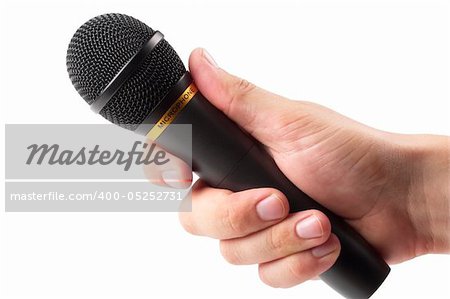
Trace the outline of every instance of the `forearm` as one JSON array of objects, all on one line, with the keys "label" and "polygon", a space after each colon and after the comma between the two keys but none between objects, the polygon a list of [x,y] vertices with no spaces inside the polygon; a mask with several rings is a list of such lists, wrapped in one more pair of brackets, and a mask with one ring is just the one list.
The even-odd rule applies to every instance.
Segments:
[{"label": "forearm", "polygon": [[416,232],[416,255],[431,253],[446,253],[450,252],[450,151],[450,137],[427,135],[415,135],[406,137],[406,141],[404,147],[406,154],[411,162],[411,173],[408,200],[408,211]]}]

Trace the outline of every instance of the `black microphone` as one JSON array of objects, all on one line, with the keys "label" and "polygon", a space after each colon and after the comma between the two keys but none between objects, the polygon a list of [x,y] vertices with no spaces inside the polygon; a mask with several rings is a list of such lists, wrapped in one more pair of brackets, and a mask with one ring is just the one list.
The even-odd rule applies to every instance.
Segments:
[{"label": "black microphone", "polygon": [[269,187],[278,189],[288,197],[291,213],[309,209],[316,209],[325,213],[331,221],[333,233],[337,235],[341,244],[341,251],[336,263],[319,277],[346,298],[368,298],[375,292],[385,279],[391,270],[387,264],[367,241],[349,225],[329,210],[316,202],[290,182],[277,166],[273,159],[254,138],[245,132],[201,95],[179,57],[160,32],[155,31],[135,18],[121,14],[104,14],[91,19],[78,29],[70,42],[67,53],[67,69],[71,80],[75,88],[91,107],[95,111],[111,122],[142,135],[146,135],[160,145],[182,159],[189,159],[190,155],[185,149],[186,137],[173,128],[172,124],[192,124],[192,165],[195,172],[212,187],[239,191],[252,188]]}]

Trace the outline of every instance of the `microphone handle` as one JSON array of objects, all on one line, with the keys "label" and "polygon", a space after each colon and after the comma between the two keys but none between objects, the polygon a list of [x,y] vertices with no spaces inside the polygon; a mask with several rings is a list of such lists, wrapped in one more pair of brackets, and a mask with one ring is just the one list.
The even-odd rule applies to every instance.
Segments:
[{"label": "microphone handle", "polygon": [[[192,165],[195,172],[212,187],[227,189],[234,191],[240,191],[253,188],[270,187],[277,189],[284,193],[289,201],[291,213],[309,209],[318,209],[327,215],[332,225],[332,231],[339,238],[341,246],[341,252],[334,265],[319,277],[346,298],[369,298],[378,288],[390,272],[390,268],[370,244],[348,224],[335,214],[312,199],[293,184],[281,171],[272,158],[254,138],[243,131],[233,122],[204,98],[199,91],[176,117],[172,124],[192,124]],[[170,125],[158,138],[156,142],[161,146],[177,156],[188,161],[190,157],[186,145],[190,142],[185,134],[179,132],[175,127]],[[164,105],[156,108],[151,117],[153,124],[192,82],[191,75],[187,72],[179,81],[163,101]],[[271,121],[269,116],[267,122]]]}]

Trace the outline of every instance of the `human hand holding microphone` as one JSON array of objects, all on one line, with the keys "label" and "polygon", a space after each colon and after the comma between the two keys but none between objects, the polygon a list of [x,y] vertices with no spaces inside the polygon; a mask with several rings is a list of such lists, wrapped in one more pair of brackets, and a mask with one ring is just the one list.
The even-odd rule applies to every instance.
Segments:
[{"label": "human hand holding microphone", "polygon": [[[449,251],[448,226],[448,205],[449,195],[445,189],[448,170],[448,137],[421,135],[414,136],[388,133],[373,129],[314,103],[289,100],[264,90],[219,68],[205,49],[196,49],[190,54],[189,67],[193,78],[203,95],[230,118],[263,143],[280,168],[293,183],[323,205],[342,217],[362,234],[366,240],[378,250],[388,263],[395,264],[427,253],[445,253]],[[267,188],[252,189],[240,192],[211,188],[200,179],[194,185],[192,191],[192,212],[180,212],[181,225],[190,233],[219,239],[221,252],[226,260],[237,265],[258,264],[260,279],[272,287],[291,287],[318,276],[333,265],[340,253],[339,239],[332,233],[329,219],[321,211],[311,210],[288,214],[289,207],[285,196],[278,190]],[[150,179],[167,178],[169,187],[192,179],[188,166],[179,160],[175,169],[168,175],[161,174],[153,167],[147,171]],[[433,183],[440,187],[436,189],[432,188]]]},{"label": "human hand holding microphone", "polygon": [[[193,123],[193,136],[221,132],[223,126],[236,134],[236,145],[231,141],[234,136],[219,136],[233,153],[242,153],[229,146],[244,147],[238,141],[246,144],[241,158],[227,173],[217,172],[226,168],[218,156],[209,153],[222,149],[207,139],[193,148],[194,164],[198,164],[204,180],[212,182],[218,174],[225,175],[216,185],[230,188],[210,188],[201,180],[193,186],[192,212],[180,214],[182,224],[189,232],[221,239],[221,249],[227,260],[237,264],[259,264],[261,278],[270,285],[284,287],[295,285],[318,275],[347,297],[358,298],[371,296],[389,271],[370,247],[347,223],[354,227],[388,262],[398,262],[423,253],[448,251],[448,242],[445,232],[446,210],[435,208],[448,202],[448,194],[442,196],[446,177],[445,168],[435,166],[445,164],[448,155],[447,138],[428,136],[406,136],[382,132],[366,127],[325,108],[310,103],[290,101],[267,92],[229,74],[216,66],[211,58],[201,49],[191,54],[190,67],[194,81],[199,90],[210,102],[263,145],[275,162],[256,149],[242,133],[198,94],[174,120],[183,123]],[[152,175],[185,181],[192,178],[181,160],[169,175],[149,170]],[[116,116],[128,116],[129,111],[117,110],[119,98],[114,95],[102,115],[116,123]],[[86,94],[77,77],[90,70],[74,71],[69,62],[69,73],[78,91],[86,98]],[[184,76],[173,86],[182,93],[190,82],[182,82]],[[79,63],[76,50],[69,48],[68,61]],[[167,142],[170,134],[170,126],[157,141]],[[118,95],[123,90],[134,84],[131,79],[118,89]],[[209,165],[204,160],[219,160],[219,165]],[[166,97],[155,99],[159,103],[170,100]],[[317,201],[321,206],[302,193],[300,189]],[[253,185],[263,187],[256,189],[245,188]],[[134,78],[142,79],[142,70]],[[160,105],[148,112],[153,115]],[[439,190],[427,186],[442,186]],[[269,186],[281,186],[276,191]],[[134,60],[134,52],[127,59]],[[116,80],[116,72],[109,80]],[[329,211],[341,216],[345,222]],[[132,96],[130,105],[135,104]]]}]

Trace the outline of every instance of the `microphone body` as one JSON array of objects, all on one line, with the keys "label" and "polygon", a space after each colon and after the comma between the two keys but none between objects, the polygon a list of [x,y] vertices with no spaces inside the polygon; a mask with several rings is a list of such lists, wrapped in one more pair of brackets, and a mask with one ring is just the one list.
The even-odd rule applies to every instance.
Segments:
[{"label": "microphone body", "polygon": [[[371,246],[356,231],[340,218],[327,209],[316,202],[294,185],[280,170],[273,159],[253,137],[242,131],[239,127],[205,99],[200,92],[196,92],[190,101],[176,116],[170,124],[192,124],[192,165],[195,172],[212,187],[228,189],[236,192],[252,188],[271,187],[279,190],[286,195],[290,205],[290,213],[311,209],[316,209],[325,213],[331,221],[332,227],[332,232],[336,234],[341,244],[341,251],[336,263],[328,270],[319,277],[346,298],[369,298],[378,288],[389,273],[390,268]],[[159,145],[167,149],[180,158],[188,160],[190,156],[185,146],[185,136],[181,136],[178,130],[168,125],[156,140]],[[149,125],[154,126],[166,110],[193,82],[188,71],[174,87],[146,121]],[[137,133],[145,133],[144,129]]]}]

